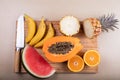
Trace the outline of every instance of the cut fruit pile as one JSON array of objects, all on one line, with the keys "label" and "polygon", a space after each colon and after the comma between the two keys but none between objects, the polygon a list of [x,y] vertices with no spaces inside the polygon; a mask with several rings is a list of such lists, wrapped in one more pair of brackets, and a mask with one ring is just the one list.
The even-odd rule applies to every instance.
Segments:
[{"label": "cut fruit pile", "polygon": [[[67,61],[68,61],[67,64],[68,69],[73,72],[79,72],[83,70],[85,65],[85,64],[90,67],[94,67],[98,65],[100,62],[100,57],[99,52],[98,52],[94,50],[90,50],[86,51],[83,57],[83,60],[81,56],[77,55],[84,47],[81,43],[79,38],[75,37],[74,35],[78,34],[80,32],[81,26],[80,22],[79,21],[76,17],[72,16],[66,16],[61,19],[59,23],[59,32],[61,32],[64,36],[53,36],[55,35],[54,28],[52,25],[52,23],[49,23],[49,25],[47,25],[43,17],[40,22],[38,28],[35,22],[30,16],[26,15],[23,16],[25,16],[25,20],[27,24],[27,31],[26,40],[25,40],[27,45],[26,46],[22,54],[22,62],[26,71],[32,75],[33,76],[40,78],[46,78],[52,76],[55,72],[56,71],[41,55],[41,53],[38,53],[35,48],[42,47],[42,50],[46,59],[52,62],[57,62],[61,63]],[[113,18],[115,17],[113,16],[109,16],[107,17],[103,17],[99,19],[95,18],[88,18],[83,21],[83,27],[85,35],[89,38],[94,38],[94,37],[99,35],[103,29],[107,31],[107,29],[113,29],[114,26],[116,29],[116,22],[118,22],[118,20]],[[107,23],[106,25],[104,24]]]}]

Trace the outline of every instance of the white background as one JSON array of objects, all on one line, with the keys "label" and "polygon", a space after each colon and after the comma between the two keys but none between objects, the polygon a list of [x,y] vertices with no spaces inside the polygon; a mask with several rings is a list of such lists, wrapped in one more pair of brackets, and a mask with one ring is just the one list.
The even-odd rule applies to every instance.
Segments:
[{"label": "white background", "polygon": [[[120,0],[0,0],[0,80],[8,80],[6,79],[13,80],[27,80],[27,79],[31,80],[36,79],[28,75],[24,74],[23,75],[15,74],[13,70],[14,56],[15,37],[16,25],[16,21],[19,15],[25,13],[29,15],[36,20],[38,20],[43,16],[48,20],[60,20],[61,18],[62,17],[66,15],[72,15],[78,17],[81,21],[89,17],[98,17],[104,15],[104,14],[115,13],[116,17],[116,18],[120,19]],[[47,79],[50,80],[96,80],[116,80],[120,79],[120,60],[119,62],[120,54],[120,29],[117,29],[114,31],[104,32],[100,33],[102,34],[98,37],[98,49],[101,55],[101,62],[99,66],[99,72],[96,74],[57,74]],[[120,22],[118,26],[120,28]]]}]

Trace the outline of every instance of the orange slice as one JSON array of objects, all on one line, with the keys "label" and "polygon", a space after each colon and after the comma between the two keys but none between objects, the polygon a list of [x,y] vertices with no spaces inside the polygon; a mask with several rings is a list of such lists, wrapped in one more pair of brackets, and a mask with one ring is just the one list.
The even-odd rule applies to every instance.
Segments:
[{"label": "orange slice", "polygon": [[70,71],[75,72],[79,72],[83,70],[84,66],[84,62],[82,58],[80,56],[76,55],[75,56],[68,60],[68,61],[67,65]]},{"label": "orange slice", "polygon": [[94,50],[89,50],[87,51],[86,51],[83,58],[85,63],[89,66],[92,67],[97,66],[100,62],[100,56],[98,51]]}]

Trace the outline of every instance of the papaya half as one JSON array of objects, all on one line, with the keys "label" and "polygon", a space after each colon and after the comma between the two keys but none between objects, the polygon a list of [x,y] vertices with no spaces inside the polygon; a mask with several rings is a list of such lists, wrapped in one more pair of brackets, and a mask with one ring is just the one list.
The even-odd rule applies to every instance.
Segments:
[{"label": "papaya half", "polygon": [[82,51],[80,50],[84,47],[83,46],[80,42],[80,39],[79,39],[75,37],[60,36],[56,36],[56,37],[51,38],[46,41],[45,42],[42,49],[45,54],[46,58],[50,61],[55,62],[64,62],[76,55],[79,51]]}]

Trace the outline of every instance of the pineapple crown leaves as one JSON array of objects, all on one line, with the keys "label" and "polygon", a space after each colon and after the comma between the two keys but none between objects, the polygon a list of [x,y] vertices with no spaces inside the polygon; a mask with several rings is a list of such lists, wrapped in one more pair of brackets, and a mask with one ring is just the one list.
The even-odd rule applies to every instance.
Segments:
[{"label": "pineapple crown leaves", "polygon": [[114,28],[119,29],[117,26],[118,21],[119,23],[118,19],[115,19],[115,15],[114,14],[108,15],[110,14],[106,15],[108,16],[104,15],[99,18],[99,20],[102,26],[102,31],[107,31],[108,33],[108,29],[112,30],[113,31],[116,29]]}]

